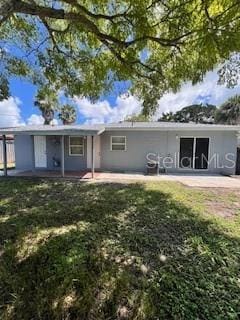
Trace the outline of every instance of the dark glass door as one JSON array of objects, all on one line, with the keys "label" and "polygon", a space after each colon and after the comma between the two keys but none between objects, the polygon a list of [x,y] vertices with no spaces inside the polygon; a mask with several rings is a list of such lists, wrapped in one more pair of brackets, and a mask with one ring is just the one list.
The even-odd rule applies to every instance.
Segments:
[{"label": "dark glass door", "polygon": [[236,175],[240,175],[240,149],[238,146],[237,150],[237,154],[236,169]]},{"label": "dark glass door", "polygon": [[180,168],[193,168],[193,156],[194,142],[194,138],[180,138],[180,155],[179,164]]},{"label": "dark glass door", "polygon": [[195,160],[194,158],[195,164],[194,168],[197,169],[207,169],[208,167],[208,162],[209,144],[209,138],[196,138],[195,155]]}]

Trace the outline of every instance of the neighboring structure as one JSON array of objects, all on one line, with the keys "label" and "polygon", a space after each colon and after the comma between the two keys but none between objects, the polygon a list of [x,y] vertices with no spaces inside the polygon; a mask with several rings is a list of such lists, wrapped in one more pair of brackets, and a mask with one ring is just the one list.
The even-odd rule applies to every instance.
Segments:
[{"label": "neighboring structure", "polygon": [[0,135],[12,134],[15,138],[16,169],[25,171],[30,170],[60,170],[63,177],[66,171],[80,171],[91,170],[94,176],[94,170],[113,171],[136,171],[146,172],[147,168],[158,162],[161,172],[201,172],[231,174],[235,174],[237,165],[237,141],[240,134],[240,126],[161,122],[121,122],[123,123],[101,125],[29,126],[0,129]]}]

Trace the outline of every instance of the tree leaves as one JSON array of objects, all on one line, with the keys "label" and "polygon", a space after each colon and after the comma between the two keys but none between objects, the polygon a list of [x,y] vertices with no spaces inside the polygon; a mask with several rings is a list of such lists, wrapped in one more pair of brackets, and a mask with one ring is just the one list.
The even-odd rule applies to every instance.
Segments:
[{"label": "tree leaves", "polygon": [[77,117],[76,110],[72,105],[67,104],[62,107],[58,116],[60,120],[61,119],[63,123],[64,124],[71,124],[75,122]]},{"label": "tree leaves", "polygon": [[158,120],[161,121],[166,121],[183,122],[204,123],[209,124],[213,124],[215,119],[216,106],[212,105],[203,105],[199,104],[201,105],[193,105],[185,107],[178,111],[174,113],[172,112],[167,113],[163,113],[162,117]]},{"label": "tree leaves", "polygon": [[0,101],[1,101],[5,99],[9,98],[10,94],[9,89],[9,83],[7,79],[5,77],[1,76],[0,77]]},{"label": "tree leaves", "polygon": [[216,113],[216,122],[219,123],[228,124],[233,125],[240,124],[240,96],[238,95],[233,96],[220,106]]},{"label": "tree leaves", "polygon": [[[232,53],[240,51],[240,39],[239,35],[240,23],[239,14],[240,4],[234,0],[187,0],[152,1],[138,0],[122,0],[116,3],[109,0],[86,0],[82,1],[74,0],[25,1],[19,0],[0,14],[1,31],[0,36],[0,48],[7,44],[9,48],[9,56],[4,58],[1,62],[0,73],[6,76],[13,74],[27,77],[38,84],[51,83],[55,88],[64,90],[67,95],[82,95],[92,99],[96,99],[112,90],[114,86],[112,81],[121,81],[128,80],[131,84],[131,92],[143,101],[143,114],[153,114],[156,108],[158,100],[167,90],[177,91],[183,82],[188,81],[195,83],[201,80],[206,72],[213,69],[218,64],[229,58]],[[222,76],[220,81],[232,86],[236,85],[236,76],[230,74],[226,77]],[[14,69],[11,61],[18,61]],[[34,77],[37,73],[39,78]],[[234,66],[230,63],[228,67]],[[147,55],[142,54],[147,51]]]},{"label": "tree leaves", "polygon": [[58,97],[58,93],[54,87],[49,84],[46,84],[39,88],[39,89],[35,98],[35,103],[34,101],[35,106],[37,106],[42,113],[42,115],[44,119],[44,124],[49,125],[53,119],[54,117],[54,111],[59,110]]}]

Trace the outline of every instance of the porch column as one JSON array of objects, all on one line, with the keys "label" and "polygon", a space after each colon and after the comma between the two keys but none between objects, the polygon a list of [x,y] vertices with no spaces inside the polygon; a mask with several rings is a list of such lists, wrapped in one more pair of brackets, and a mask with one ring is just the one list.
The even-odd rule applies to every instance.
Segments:
[{"label": "porch column", "polygon": [[32,134],[31,138],[32,148],[32,172],[35,172],[35,148],[34,141],[34,137]]},{"label": "porch column", "polygon": [[95,172],[94,163],[94,159],[95,161],[94,156],[95,152],[94,147],[95,149],[94,142],[94,136],[91,136],[92,143],[91,144],[92,149],[91,152],[92,150],[91,155],[92,159],[91,163],[91,167],[92,179],[94,178],[94,170]]},{"label": "porch column", "polygon": [[3,140],[2,138],[3,148],[3,162],[4,176],[7,176],[7,152],[6,139],[6,135],[4,135],[2,136]]},{"label": "porch column", "polygon": [[64,152],[65,154],[64,149],[64,136],[61,136],[61,174],[63,178],[65,175],[65,165],[64,161],[65,159]]}]

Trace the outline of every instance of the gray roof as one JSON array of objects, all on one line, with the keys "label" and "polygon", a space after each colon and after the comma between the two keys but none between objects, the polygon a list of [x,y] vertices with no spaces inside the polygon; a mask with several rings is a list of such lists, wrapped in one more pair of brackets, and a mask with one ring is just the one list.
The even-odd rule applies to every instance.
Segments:
[{"label": "gray roof", "polygon": [[55,135],[59,134],[64,135],[73,134],[79,134],[79,132],[84,135],[99,134],[104,131],[104,126],[102,125],[32,125],[30,126],[26,125],[28,126],[24,126],[5,128],[0,128],[0,134],[9,134],[9,133],[17,135],[18,134],[38,134]]},{"label": "gray roof", "polygon": [[239,131],[240,129],[240,125],[236,126],[237,125],[231,125],[209,124],[202,124],[190,123],[168,122],[120,122],[118,123],[106,124],[105,126],[105,130],[160,130],[212,130],[216,131],[218,130],[235,131]]},{"label": "gray roof", "polygon": [[184,123],[166,122],[118,122],[120,123],[104,124],[82,125],[36,125],[26,126],[7,128],[0,128],[0,134],[13,134],[17,135],[22,134],[34,134],[57,135],[59,134],[64,135],[68,135],[70,134],[75,135],[79,134],[84,135],[98,135],[105,131],[130,130],[132,131],[137,130],[143,131],[148,130],[153,130],[164,131],[169,130],[173,131],[184,130],[197,131],[197,130],[220,131],[240,131],[240,125],[229,125],[207,124]]}]

